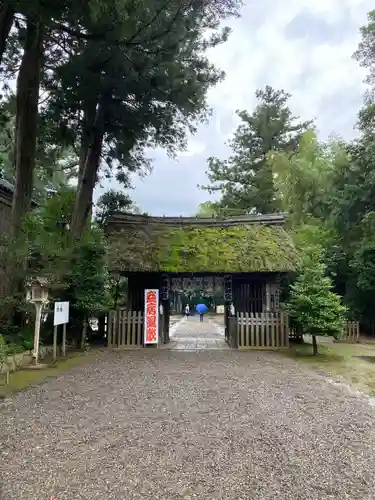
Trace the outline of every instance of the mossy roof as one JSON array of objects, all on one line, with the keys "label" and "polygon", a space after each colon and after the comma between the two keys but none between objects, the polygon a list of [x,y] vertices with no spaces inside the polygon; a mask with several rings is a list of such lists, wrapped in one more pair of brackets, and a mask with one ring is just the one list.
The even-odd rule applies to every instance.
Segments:
[{"label": "mossy roof", "polygon": [[283,226],[280,218],[262,220],[251,215],[250,221],[243,218],[222,220],[183,218],[154,218],[126,216],[110,220],[107,229],[109,244],[109,270],[126,272],[151,271],[181,273],[192,272],[196,273],[203,272],[247,273],[254,272],[286,272],[294,270],[298,262],[298,255],[290,236]]}]

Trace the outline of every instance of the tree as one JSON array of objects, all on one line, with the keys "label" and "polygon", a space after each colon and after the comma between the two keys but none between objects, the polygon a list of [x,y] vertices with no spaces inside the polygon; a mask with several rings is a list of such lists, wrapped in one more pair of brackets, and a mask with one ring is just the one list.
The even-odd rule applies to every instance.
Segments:
[{"label": "tree", "polygon": [[258,104],[253,112],[241,111],[237,113],[242,122],[237,129],[229,144],[233,152],[229,159],[224,161],[212,157],[208,159],[208,169],[207,174],[211,184],[201,188],[211,193],[220,192],[221,198],[217,205],[234,213],[266,213],[277,212],[280,208],[280,201],[277,196],[272,169],[267,160],[267,155],[272,151],[294,151],[299,144],[302,133],[311,126],[311,122],[300,122],[293,116],[288,104],[290,95],[281,90],[275,90],[267,85],[264,90],[256,90],[256,96]]},{"label": "tree", "polygon": [[341,303],[341,298],[332,291],[333,286],[330,278],[325,275],[325,266],[318,254],[311,253],[306,255],[298,275],[295,281],[291,286],[291,290],[289,299],[285,307],[298,331],[303,333],[312,335],[313,343],[313,353],[315,356],[318,352],[316,335],[327,335],[337,338],[342,335],[345,323],[345,315],[346,309]]},{"label": "tree", "polygon": [[0,65],[5,51],[7,41],[13,24],[14,14],[14,10],[12,2],[4,0],[0,6]]},{"label": "tree", "polygon": [[215,204],[211,202],[204,202],[199,205],[199,209],[197,213],[195,215],[198,217],[214,217],[218,215],[217,211],[216,210]]},{"label": "tree", "polygon": [[16,102],[15,147],[14,167],[15,171],[15,190],[13,198],[11,221],[11,230],[13,238],[16,239],[22,229],[22,219],[31,209],[33,181],[35,163],[37,136],[37,125],[39,90],[43,50],[43,32],[42,21],[38,16],[30,17],[26,21],[22,60],[21,61],[17,79]]},{"label": "tree", "polygon": [[[14,183],[14,191],[11,220],[11,237],[16,240],[22,231],[22,223],[25,216],[30,210],[32,201],[37,149],[37,141],[39,128],[38,120],[40,85],[46,69],[50,70],[48,63],[52,60],[48,56],[49,50],[54,43],[53,39],[56,34],[53,30],[56,20],[63,25],[71,20],[80,18],[79,13],[90,5],[90,0],[77,4],[68,0],[63,6],[54,6],[47,2],[37,2],[33,0],[29,2],[19,2],[15,0],[5,0],[0,10],[0,26],[1,30],[0,51],[1,71],[3,82],[17,74],[17,85],[15,97],[15,113],[12,155],[12,162]],[[54,64],[60,64],[61,58],[55,56]],[[9,92],[9,86],[4,82],[2,89]]]},{"label": "tree", "polygon": [[97,223],[101,226],[105,226],[106,222],[114,213],[125,212],[131,212],[136,208],[128,194],[122,192],[113,190],[111,189],[103,194],[98,200],[96,206],[96,219]]},{"label": "tree", "polygon": [[373,93],[375,85],[375,10],[371,10],[367,15],[368,23],[360,28],[361,40],[353,56],[359,63],[361,67],[366,68],[368,71],[365,81],[369,86],[367,97],[370,102],[372,102],[374,93]]},{"label": "tree", "polygon": [[[38,133],[35,162],[35,166],[33,176],[33,200],[40,203],[47,195],[67,186],[69,182],[77,177],[78,169],[78,160],[72,148],[53,142],[54,137],[49,127],[54,126],[46,120],[44,116],[40,114],[38,121]],[[0,176],[9,182],[13,185],[15,184],[14,153],[15,149],[15,142],[14,131],[16,119],[15,98],[12,96],[0,103]]]},{"label": "tree", "polygon": [[184,146],[187,131],[193,131],[196,124],[207,116],[206,90],[224,75],[212,66],[205,56],[206,50],[226,40],[229,30],[219,28],[220,21],[228,16],[237,15],[240,0],[209,0],[209,2],[150,0],[107,0],[75,2],[69,0],[62,6],[43,2],[10,0],[2,3],[0,14],[2,37],[0,41],[4,74],[9,76],[19,69],[17,81],[14,161],[15,169],[15,192],[12,214],[12,230],[15,234],[20,231],[22,218],[30,210],[35,163],[38,108],[38,99],[41,87],[48,94],[39,109],[55,126],[55,143],[79,151],[78,188],[71,226],[74,236],[82,235],[91,211],[93,189],[99,177],[99,168],[104,157],[111,172],[113,160],[117,161],[117,175],[120,179],[130,171],[138,171],[149,167],[149,160],[142,155],[145,145],[161,145],[171,152]]},{"label": "tree", "polygon": [[107,292],[109,284],[109,280],[106,265],[106,246],[102,232],[93,226],[90,230],[86,231],[85,235],[73,249],[73,257],[71,261],[71,271],[65,276],[68,287],[65,296],[71,302],[75,323],[81,326],[81,340],[80,345],[82,350],[83,349],[87,331],[88,320],[89,316],[97,314],[105,310],[110,298]]},{"label": "tree", "polygon": [[280,208],[289,213],[289,220],[295,227],[314,219],[323,219],[328,216],[332,208],[330,203],[333,178],[338,169],[343,165],[348,166],[348,155],[337,141],[332,140],[325,144],[319,143],[315,130],[310,130],[302,135],[298,150],[292,153],[283,151],[269,153],[267,161],[272,170],[274,179],[274,185],[277,197],[280,201]]},{"label": "tree", "polygon": [[[358,233],[358,221],[350,225],[354,217],[354,212],[349,216],[348,197],[352,197],[361,183],[360,178],[355,176],[353,172],[358,171],[353,162],[355,157],[349,151],[353,148],[341,140],[332,138],[325,143],[318,142],[315,131],[311,130],[303,134],[298,151],[292,154],[282,152],[270,153],[268,159],[274,172],[275,184],[282,209],[288,212],[287,225],[292,231],[294,241],[301,254],[312,250],[322,252],[328,275],[333,279],[336,292],[343,296],[347,304],[348,293],[353,287],[349,262],[349,249],[356,239],[354,235]],[[355,194],[357,201],[361,199]],[[358,204],[355,213],[358,214]]]},{"label": "tree", "polygon": [[[114,171],[120,181],[130,171],[138,171],[149,168],[149,160],[142,154],[145,146],[161,146],[172,152],[184,146],[187,130],[194,131],[196,124],[208,115],[206,97],[207,89],[222,78],[223,74],[211,65],[205,55],[206,50],[227,39],[228,29],[220,31],[218,27],[221,19],[234,13],[239,2],[232,0],[201,2],[186,2],[144,1],[130,2],[123,0],[121,12],[105,10],[97,15],[94,21],[86,18],[84,25],[88,33],[101,35],[87,37],[70,46],[69,58],[45,82],[52,96],[51,107],[55,122],[59,121],[64,127],[67,140],[77,140],[76,149],[80,151],[80,165],[76,203],[72,219],[72,232],[78,238],[86,223],[91,209],[93,189],[99,177],[99,169],[104,158],[106,166],[104,175],[110,175]],[[207,30],[214,33],[207,39]],[[137,44],[131,42],[139,37]],[[116,160],[116,170],[112,167]]]}]

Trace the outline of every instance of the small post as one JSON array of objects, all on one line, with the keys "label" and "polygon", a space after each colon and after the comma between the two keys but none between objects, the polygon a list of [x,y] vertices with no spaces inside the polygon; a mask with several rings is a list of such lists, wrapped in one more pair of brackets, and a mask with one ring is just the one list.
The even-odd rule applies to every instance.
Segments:
[{"label": "small post", "polygon": [[40,332],[41,314],[43,306],[43,304],[41,303],[35,303],[36,311],[35,327],[34,334],[34,343],[33,360],[33,364],[35,367],[38,363],[39,353],[39,342]]},{"label": "small post", "polygon": [[57,325],[54,326],[53,339],[53,362],[56,362],[57,356],[57,335],[58,333],[57,329],[58,329]]},{"label": "small post", "polygon": [[66,355],[66,323],[64,323],[63,326],[62,344],[62,349],[61,347],[62,355],[64,358]]},{"label": "small post", "polygon": [[69,321],[69,302],[67,301],[63,302],[59,301],[54,303],[54,325],[56,329],[59,325],[63,325],[63,334],[62,338],[61,353],[64,357],[66,353],[66,325]]},{"label": "small post", "polygon": [[82,350],[84,349],[87,333],[87,320],[86,315],[83,322],[83,324],[81,333],[81,337],[80,348]]}]

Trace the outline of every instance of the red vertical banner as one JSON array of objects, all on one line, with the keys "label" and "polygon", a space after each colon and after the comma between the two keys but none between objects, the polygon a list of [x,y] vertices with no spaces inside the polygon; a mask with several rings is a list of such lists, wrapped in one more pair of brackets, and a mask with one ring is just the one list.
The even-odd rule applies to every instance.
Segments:
[{"label": "red vertical banner", "polygon": [[145,300],[144,323],[144,344],[158,344],[159,310],[159,289],[145,289]]}]

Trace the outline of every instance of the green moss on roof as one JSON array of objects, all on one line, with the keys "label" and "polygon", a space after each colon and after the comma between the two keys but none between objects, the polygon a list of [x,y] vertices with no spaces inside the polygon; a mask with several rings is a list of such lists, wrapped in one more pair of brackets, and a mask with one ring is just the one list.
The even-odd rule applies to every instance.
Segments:
[{"label": "green moss on roof", "polygon": [[162,227],[127,229],[109,235],[110,245],[110,259],[109,266],[111,270],[133,271],[196,272],[284,272],[294,270],[298,261],[298,255],[290,236],[283,227],[254,224],[226,227],[205,227],[201,228],[193,227],[170,228]]}]

